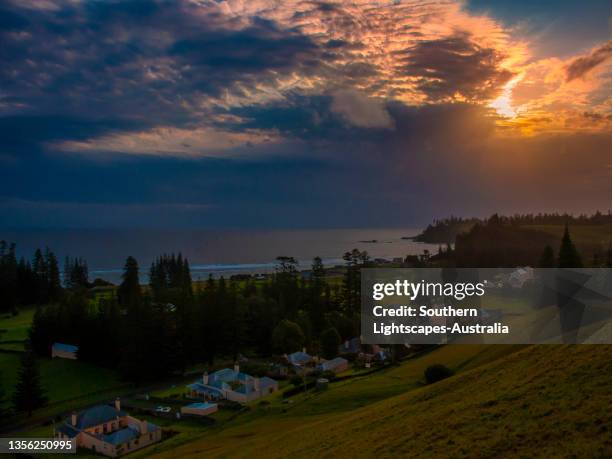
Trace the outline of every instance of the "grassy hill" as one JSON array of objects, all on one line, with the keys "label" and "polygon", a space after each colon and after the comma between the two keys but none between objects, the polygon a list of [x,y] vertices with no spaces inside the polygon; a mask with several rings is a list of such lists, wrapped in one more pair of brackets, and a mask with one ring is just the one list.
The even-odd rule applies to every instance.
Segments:
[{"label": "grassy hill", "polygon": [[[532,346],[518,351],[510,346],[447,346],[389,371],[331,386],[327,392],[304,396],[293,405],[280,408],[274,399],[266,406],[256,405],[252,412],[221,428],[211,429],[183,445],[160,445],[146,454],[159,452],[157,456],[175,458],[208,456],[247,457],[380,456],[463,457],[605,457],[612,449],[612,346],[560,346]],[[434,362],[446,363],[460,372],[455,376],[431,386],[419,384],[423,368]]]},{"label": "grassy hill", "polygon": [[[49,405],[36,412],[36,417],[51,414],[87,404],[90,400],[114,394],[116,390],[123,389],[127,385],[120,380],[115,370],[100,368],[85,362],[61,359],[40,358],[39,362],[42,385],[49,399]],[[34,313],[35,308],[24,308],[15,316],[8,314],[0,315],[0,387],[6,395],[5,407],[10,407],[10,400],[17,381],[20,364],[20,357]],[[14,421],[24,421],[25,417],[21,416]],[[5,420],[0,419],[0,425],[6,425]]]}]

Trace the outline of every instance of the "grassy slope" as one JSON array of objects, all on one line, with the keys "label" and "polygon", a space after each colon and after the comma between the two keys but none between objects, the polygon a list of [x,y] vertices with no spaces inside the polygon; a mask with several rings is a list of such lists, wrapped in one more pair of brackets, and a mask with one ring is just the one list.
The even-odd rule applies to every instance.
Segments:
[{"label": "grassy slope", "polygon": [[[612,224],[606,224],[604,225],[570,225],[570,233],[572,238],[583,258],[583,262],[588,266],[591,261],[595,251],[607,250],[608,245],[612,243]],[[564,229],[564,225],[533,225],[526,227],[554,235],[560,245]],[[558,245],[553,247],[556,253],[560,247]]]},{"label": "grassy slope", "polygon": [[[347,389],[333,387],[316,400],[304,402],[305,408],[297,407],[285,413],[249,414],[240,422],[204,435],[198,440],[161,454],[162,457],[194,457],[202,455],[245,457],[377,456],[386,457],[400,455],[431,457],[559,457],[603,457],[612,450],[612,346],[533,346],[505,356],[502,345],[475,354],[463,365],[464,371],[449,379],[428,387],[416,387],[401,394],[353,410],[344,400]],[[414,361],[379,376],[381,385],[397,376],[409,381],[422,363]],[[353,398],[363,402],[359,380],[354,382]],[[432,353],[424,359],[441,361],[445,356]],[[403,367],[407,373],[398,374]]]},{"label": "grassy slope", "polygon": [[[115,371],[96,367],[87,363],[62,359],[52,359],[46,358],[39,361],[42,382],[51,403],[63,402],[75,398],[122,385]],[[0,353],[0,370],[2,377],[0,383],[9,397],[15,386],[20,363],[20,356],[15,354],[6,354]]]},{"label": "grassy slope", "polygon": [[[342,413],[349,413],[361,407],[375,403],[420,387],[424,369],[431,364],[443,362],[460,373],[518,350],[522,346],[497,346],[457,345],[443,347],[415,359],[410,360],[399,366],[378,373],[333,384],[327,392],[294,396],[290,405],[282,403],[282,399],[278,393],[266,398],[270,405],[262,406],[257,402],[252,405],[253,410],[222,426],[206,430],[186,431],[181,433],[167,442],[148,450],[147,454],[157,451],[168,451],[169,457],[175,449],[185,442],[195,442],[185,446],[188,450],[192,447],[199,449],[201,445],[214,440],[215,447],[223,449],[230,444],[248,448],[248,443],[242,443],[250,437],[257,438],[267,431],[273,433],[291,426],[299,426]],[[179,423],[177,427],[181,430]]]},{"label": "grassy slope", "polygon": [[[63,402],[72,399],[122,385],[115,371],[104,369],[82,362],[60,359],[40,358],[41,379],[51,403]],[[20,355],[11,353],[2,353],[1,349],[18,350],[23,350],[23,343],[3,343],[3,341],[20,341],[25,340],[36,308],[21,309],[17,316],[7,315],[0,316],[0,330],[5,330],[0,336],[0,384],[9,398],[12,393],[17,379],[20,362]]]},{"label": "grassy slope", "polygon": [[20,310],[19,314],[15,316],[8,314],[4,314],[0,316],[0,347],[2,347],[1,343],[5,341],[21,341],[27,339],[28,331],[36,308],[31,307]]}]

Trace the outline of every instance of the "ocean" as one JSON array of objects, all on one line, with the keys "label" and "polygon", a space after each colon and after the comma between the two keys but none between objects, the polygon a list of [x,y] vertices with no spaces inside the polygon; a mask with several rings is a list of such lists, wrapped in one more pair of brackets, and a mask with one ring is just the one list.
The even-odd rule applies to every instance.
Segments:
[{"label": "ocean", "polygon": [[268,273],[274,271],[276,256],[291,256],[299,260],[299,269],[309,269],[313,258],[319,255],[327,267],[343,263],[342,254],[355,248],[367,251],[371,258],[382,258],[389,259],[422,253],[425,249],[435,252],[438,245],[425,244],[402,238],[416,235],[421,231],[417,228],[399,229],[332,229],[298,230],[117,230],[113,229],[77,230],[42,230],[0,231],[0,238],[17,244],[17,255],[31,258],[36,248],[49,247],[58,257],[62,269],[64,256],[81,257],[88,261],[90,280],[101,278],[114,283],[119,282],[126,256],[134,256],[140,264],[141,282],[147,282],[147,275],[150,264],[158,256],[164,253],[181,253],[189,260],[194,280],[205,279],[211,274],[217,277],[243,273]]}]

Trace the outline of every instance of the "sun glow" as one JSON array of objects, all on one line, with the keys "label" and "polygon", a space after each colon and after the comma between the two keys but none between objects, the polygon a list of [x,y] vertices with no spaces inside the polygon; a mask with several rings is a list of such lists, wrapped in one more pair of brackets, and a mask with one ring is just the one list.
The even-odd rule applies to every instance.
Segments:
[{"label": "sun glow", "polygon": [[524,75],[520,74],[507,82],[502,91],[501,95],[490,103],[489,106],[494,109],[500,115],[509,118],[515,118],[518,113],[517,108],[514,107],[512,103],[512,91],[517,84],[521,81]]}]

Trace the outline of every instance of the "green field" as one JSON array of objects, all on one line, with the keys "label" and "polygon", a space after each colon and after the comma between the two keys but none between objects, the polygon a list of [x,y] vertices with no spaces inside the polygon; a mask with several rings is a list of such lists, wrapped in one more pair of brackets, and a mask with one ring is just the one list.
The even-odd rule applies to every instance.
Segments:
[{"label": "green field", "polygon": [[[50,402],[50,409],[53,405],[68,406],[68,401],[113,388],[123,386],[113,370],[99,368],[87,363],[63,359],[55,359],[45,358],[39,360],[40,366],[41,380]],[[0,353],[0,368],[2,376],[2,386],[9,397],[13,391],[16,384],[20,361],[20,356],[16,354]]]},{"label": "green field", "polygon": [[27,338],[28,332],[35,311],[34,307],[21,309],[17,315],[5,314],[0,315],[0,348],[3,348],[2,343],[8,341],[22,341]]},{"label": "green field", "polygon": [[[588,266],[592,259],[593,255],[596,251],[600,252],[605,251],[612,242],[612,224],[606,224],[602,225],[571,225],[569,229],[572,239],[582,256],[584,263]],[[560,244],[564,229],[564,225],[532,225],[527,227],[539,231],[553,235]],[[552,248],[557,252],[559,248],[558,244]]]},{"label": "green field", "polygon": [[[199,452],[200,444],[218,436],[224,438],[224,442],[241,448],[242,440],[257,436],[278,428],[285,429],[327,417],[350,412],[423,387],[423,371],[431,364],[443,362],[460,373],[495,360],[521,349],[521,346],[456,345],[443,347],[385,370],[365,376],[358,377],[332,384],[327,392],[301,394],[290,398],[290,403],[283,402],[280,391],[250,405],[251,411],[239,415],[223,410],[214,416],[219,419],[217,425],[204,427],[182,422],[167,422],[163,427],[176,433],[171,439],[138,453],[134,453],[133,457],[146,456],[158,452],[162,454],[176,450],[181,451],[185,448],[192,448]],[[222,455],[231,452],[223,447]]]},{"label": "green field", "polygon": [[[39,360],[42,384],[49,399],[49,406],[40,410],[39,415],[58,412],[83,404],[96,399],[96,394],[126,385],[118,379],[117,373],[113,370],[101,368],[83,362],[61,359],[42,358]],[[9,399],[16,384],[20,363],[20,353],[5,351],[22,351],[35,308],[22,309],[17,316],[6,315],[0,316],[0,330],[5,330],[0,336],[0,385]]]},{"label": "green field", "polygon": [[[210,456],[219,457],[383,457],[402,456],[437,457],[605,457],[612,449],[612,391],[612,373],[611,346],[533,346],[520,350],[504,346],[447,346],[389,371],[331,386],[327,392],[303,396],[284,411],[274,403],[267,407],[259,407],[221,428],[202,432],[200,438],[178,447],[174,443],[171,450],[162,443],[146,453],[159,452],[158,456],[171,458]],[[423,368],[433,362],[444,362],[461,371],[455,376],[429,387],[420,384]]]}]

